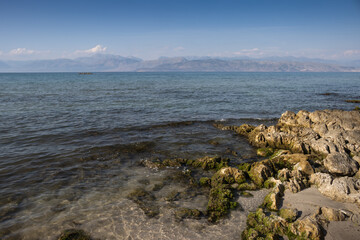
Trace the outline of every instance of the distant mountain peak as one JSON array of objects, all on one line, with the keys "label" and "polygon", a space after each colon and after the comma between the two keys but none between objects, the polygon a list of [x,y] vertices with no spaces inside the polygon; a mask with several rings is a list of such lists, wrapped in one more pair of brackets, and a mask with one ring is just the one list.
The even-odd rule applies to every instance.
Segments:
[{"label": "distant mountain peak", "polygon": [[84,72],[107,71],[133,71],[166,72],[170,71],[209,72],[303,72],[360,72],[360,67],[341,66],[330,61],[324,62],[326,60],[289,57],[271,57],[259,59],[253,59],[240,57],[228,58],[204,57],[161,57],[156,60],[144,60],[133,57],[125,57],[118,55],[98,53],[90,56],[71,59],[38,60],[28,61],[0,61],[0,72],[70,72],[75,71]]}]

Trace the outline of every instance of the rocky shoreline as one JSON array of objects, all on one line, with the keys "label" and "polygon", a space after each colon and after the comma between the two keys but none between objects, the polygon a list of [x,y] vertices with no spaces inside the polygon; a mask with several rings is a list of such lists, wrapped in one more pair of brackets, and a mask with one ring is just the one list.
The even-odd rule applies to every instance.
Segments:
[{"label": "rocky shoreline", "polygon": [[336,201],[345,202],[360,205],[360,173],[359,169],[360,155],[360,111],[323,110],[314,112],[300,111],[296,114],[292,112],[285,112],[275,126],[267,127],[263,125],[257,126],[243,125],[238,127],[234,126],[216,126],[224,130],[232,130],[247,137],[252,146],[258,147],[258,154],[269,157],[269,159],[252,164],[248,172],[250,179],[259,186],[265,186],[270,181],[275,185],[270,193],[265,197],[264,202],[258,210],[248,216],[248,227],[242,234],[242,239],[256,239],[260,238],[273,239],[279,236],[286,236],[290,239],[324,239],[328,225],[332,221],[341,221],[350,220],[359,230],[359,212],[352,212],[346,209],[337,209],[325,207],[319,207],[311,216],[301,217],[297,209],[281,208],[285,189],[291,192],[296,193],[312,186],[317,188],[321,194]]},{"label": "rocky shoreline", "polygon": [[[242,233],[241,239],[332,239],[330,235],[333,222],[344,222],[346,226],[350,226],[350,236],[356,236],[360,230],[360,173],[359,169],[360,157],[360,111],[323,110],[313,112],[301,111],[296,114],[292,112],[285,112],[274,126],[253,126],[246,124],[239,126],[225,126],[221,124],[213,125],[222,130],[232,131],[246,137],[251,145],[258,148],[257,153],[265,159],[262,161],[245,163],[235,166],[227,159],[220,156],[195,159],[147,159],[139,163],[144,167],[158,170],[167,169],[175,169],[171,181],[183,182],[188,185],[189,194],[205,193],[208,197],[207,211],[201,211],[197,209],[174,207],[174,216],[177,220],[206,218],[210,224],[216,224],[228,215],[232,209],[239,209],[244,208],[235,199],[239,196],[252,198],[252,191],[265,188],[269,190],[262,203],[254,212],[250,212],[247,218],[247,226]],[[167,182],[156,186],[150,191],[143,189],[136,189],[128,194],[128,199],[136,203],[146,216],[153,218],[159,214],[159,209],[154,200],[154,192],[159,191]],[[86,233],[69,230],[58,239],[92,239]],[[184,193],[175,192],[164,199],[170,203],[178,198],[186,197]]]}]

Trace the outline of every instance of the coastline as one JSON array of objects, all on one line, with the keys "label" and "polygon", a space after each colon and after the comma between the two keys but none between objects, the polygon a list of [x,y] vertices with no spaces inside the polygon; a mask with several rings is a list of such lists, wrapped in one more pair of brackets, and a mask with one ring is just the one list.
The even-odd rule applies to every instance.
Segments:
[{"label": "coastline", "polygon": [[[285,236],[291,239],[354,239],[360,231],[359,211],[360,199],[360,173],[359,169],[360,155],[360,111],[325,110],[313,112],[300,111],[296,114],[292,112],[284,112],[276,125],[267,127],[262,125],[256,127],[245,124],[241,126],[217,126],[224,130],[231,130],[246,136],[251,144],[259,149],[257,153],[270,158],[253,164],[248,171],[249,178],[260,186],[267,187],[272,183],[271,191],[265,198],[263,203],[255,213],[249,214],[247,222],[248,226],[242,235],[242,239],[255,239],[262,237],[276,239],[280,236]],[[342,222],[342,228],[337,226],[334,222]]]},{"label": "coastline", "polygon": [[[0,213],[0,239],[57,239],[67,229],[81,229],[93,239],[170,239],[199,239],[240,238],[242,233],[247,227],[248,215],[256,211],[270,192],[277,191],[282,192],[282,186],[275,189],[273,185],[279,183],[278,171],[282,169],[282,185],[289,189],[302,189],[296,194],[286,189],[282,198],[282,193],[271,195],[280,199],[280,208],[293,208],[285,204],[288,198],[302,202],[309,192],[314,196],[321,196],[317,203],[311,203],[311,212],[326,206],[336,209],[351,210],[345,217],[346,221],[321,221],[317,226],[326,231],[325,239],[342,233],[336,226],[357,228],[356,212],[345,206],[321,205],[328,198],[319,192],[330,195],[332,190],[344,183],[352,191],[357,187],[356,182],[342,181],[354,179],[355,166],[351,167],[346,177],[330,174],[322,164],[330,151],[340,151],[354,160],[357,151],[351,143],[354,135],[350,130],[358,126],[353,119],[346,118],[347,112],[337,110],[293,113],[288,112],[279,120],[280,114],[287,109],[307,109],[314,111],[318,106],[350,110],[357,104],[356,79],[348,79],[342,84],[335,85],[336,76],[332,75],[334,82],[329,88],[319,90],[315,86],[322,84],[329,74],[318,79],[306,80],[299,90],[295,78],[276,94],[266,90],[278,80],[265,81],[267,75],[259,75],[264,81],[256,84],[255,93],[250,81],[242,75],[231,75],[201,76],[195,75],[183,81],[184,87],[174,87],[172,82],[165,86],[168,77],[156,75],[162,79],[154,82],[152,91],[140,91],[140,95],[132,95],[132,91],[138,91],[136,82],[151,83],[141,78],[123,81],[119,75],[110,75],[111,79],[94,79],[91,87],[87,82],[78,82],[76,74],[66,90],[81,88],[80,96],[65,98],[66,92],[55,92],[63,83],[62,77],[54,81],[40,80],[45,86],[41,92],[28,91],[33,84],[26,85],[30,76],[23,76],[22,80],[26,87],[18,90],[31,98],[12,98],[11,94],[3,95],[3,99],[9,101],[6,118],[15,120],[3,122],[4,138],[9,140],[8,151],[2,154],[7,160],[2,163],[2,193]],[[268,176],[262,185],[259,180],[250,178],[249,169],[259,161],[269,166]],[[161,84],[160,93],[173,101],[159,104],[157,95],[151,95]],[[296,221],[308,216],[309,203],[303,210],[299,205]],[[142,100],[129,105],[119,104],[130,97],[139,100],[149,99],[145,106]],[[305,174],[293,172],[297,160],[305,168]],[[230,78],[229,88],[217,81],[218,77]],[[354,198],[354,192],[349,194],[336,194],[345,200]],[[327,114],[331,116],[321,124],[315,120]],[[278,212],[271,212],[263,205],[264,213],[278,217]],[[289,161],[289,165],[277,164],[276,159]],[[301,93],[295,99],[287,100],[294,92]],[[48,103],[56,103],[58,107],[50,111]],[[35,106],[34,111],[26,111],[29,104]],[[303,98],[308,99],[298,106],[298,101]],[[310,82],[315,82],[312,88],[307,87]],[[16,86],[9,81],[8,88]],[[88,119],[80,125],[79,119]],[[286,81],[284,75],[278,83]],[[112,97],[103,98],[105,92]],[[212,100],[204,104],[203,98]],[[201,94],[194,95],[194,88]],[[315,218],[323,218],[320,212]],[[53,88],[55,81],[59,86]]]},{"label": "coastline", "polygon": [[[360,111],[323,110],[313,112],[301,111],[296,114],[292,112],[285,112],[275,126],[253,126],[246,124],[239,126],[225,126],[220,123],[213,123],[219,130],[233,131],[248,138],[249,142],[258,149],[257,153],[265,160],[240,164],[236,166],[231,165],[228,159],[220,157],[205,157],[197,159],[147,159],[140,162],[143,167],[160,172],[166,169],[173,169],[173,180],[187,184],[192,190],[197,189],[208,194],[208,202],[205,209],[197,209],[191,204],[185,207],[174,208],[173,216],[182,224],[190,220],[188,227],[196,229],[196,221],[207,220],[211,226],[221,227],[223,221],[236,221],[242,239],[279,239],[283,237],[290,239],[355,239],[360,231],[360,179],[359,163],[360,159],[360,115]],[[153,203],[155,190],[136,189],[128,193],[127,198],[139,206],[147,217],[152,218],[159,215],[159,206]],[[181,197],[181,193],[176,191],[166,197],[165,201],[172,202]],[[208,175],[199,178],[199,172]],[[240,212],[231,210],[241,208]]]}]

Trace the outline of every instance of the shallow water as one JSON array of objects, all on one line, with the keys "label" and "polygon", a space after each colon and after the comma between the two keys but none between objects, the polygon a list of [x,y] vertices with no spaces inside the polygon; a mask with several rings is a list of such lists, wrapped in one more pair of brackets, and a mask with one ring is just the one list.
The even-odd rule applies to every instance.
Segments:
[{"label": "shallow water", "polygon": [[[345,103],[346,99],[360,99],[360,74],[356,73],[97,73],[85,76],[74,73],[46,73],[42,74],[0,74],[0,223],[0,239],[55,239],[64,229],[79,228],[89,232],[94,237],[104,239],[215,239],[222,237],[233,239],[239,238],[248,210],[239,208],[218,224],[209,224],[206,219],[178,221],[173,215],[178,207],[187,207],[205,210],[207,202],[207,194],[204,190],[192,188],[185,182],[178,181],[172,177],[185,169],[171,169],[157,170],[145,168],[139,164],[143,159],[190,158],[219,155],[230,158],[233,165],[245,161],[257,161],[255,151],[244,138],[214,127],[213,123],[235,124],[273,124],[283,111],[290,110],[297,111],[301,109],[310,110],[333,108],[352,110],[357,104]],[[148,218],[140,206],[126,196],[136,188],[143,188],[153,194],[155,200],[150,202],[160,212],[155,218]],[[173,201],[167,201],[166,197],[175,190],[179,196]],[[198,178],[211,173],[194,170],[193,177]],[[239,196],[240,205],[247,206],[244,199]]]}]

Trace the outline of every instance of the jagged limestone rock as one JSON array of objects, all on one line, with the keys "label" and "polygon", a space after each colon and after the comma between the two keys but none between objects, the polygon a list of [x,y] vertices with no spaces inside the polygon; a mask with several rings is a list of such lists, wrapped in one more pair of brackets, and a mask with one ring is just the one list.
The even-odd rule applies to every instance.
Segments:
[{"label": "jagged limestone rock", "polygon": [[310,183],[317,186],[319,191],[324,195],[329,197],[334,200],[339,201],[346,202],[355,203],[360,206],[360,179],[355,178],[351,177],[345,177],[333,178],[330,174],[324,173],[316,173],[312,175],[311,174]]},{"label": "jagged limestone rock", "polygon": [[337,175],[348,176],[352,176],[359,170],[358,165],[358,163],[345,153],[330,153],[324,160],[324,165],[328,170],[329,172]]},{"label": "jagged limestone rock", "polygon": [[344,221],[346,219],[346,215],[342,210],[330,208],[328,207],[321,207],[320,211],[322,216],[325,217],[326,220],[331,221]]}]

